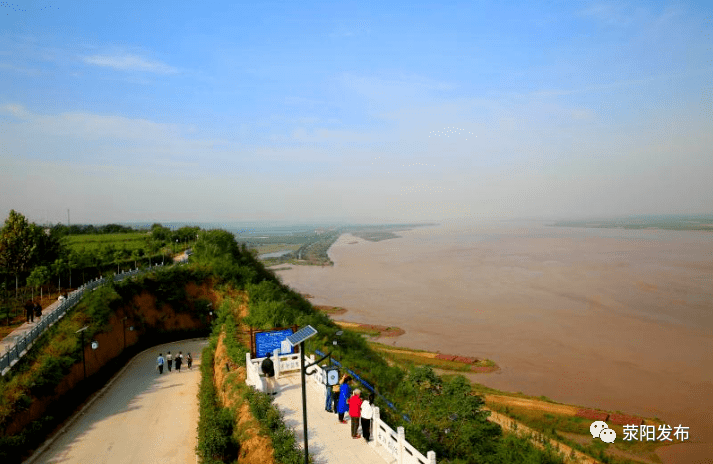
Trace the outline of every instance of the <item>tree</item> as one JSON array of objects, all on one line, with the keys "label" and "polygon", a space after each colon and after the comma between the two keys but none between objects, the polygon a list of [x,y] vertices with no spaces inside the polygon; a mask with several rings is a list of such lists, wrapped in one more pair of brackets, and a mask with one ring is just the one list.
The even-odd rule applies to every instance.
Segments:
[{"label": "tree", "polygon": [[19,274],[25,270],[27,265],[32,258],[36,245],[33,240],[33,231],[25,217],[21,214],[11,210],[0,233],[0,264],[15,273],[16,280],[16,299],[18,296],[19,278]]},{"label": "tree", "polygon": [[195,246],[195,255],[199,261],[208,262],[221,258],[228,253],[233,259],[241,256],[239,248],[233,234],[223,230],[216,229],[202,233]]},{"label": "tree", "polygon": [[117,265],[117,274],[121,272],[120,271],[119,267],[124,257],[124,255],[123,251],[119,249],[114,251],[114,261]]},{"label": "tree", "polygon": [[33,301],[34,299],[34,289],[39,286],[40,288],[41,298],[43,297],[42,290],[42,285],[48,281],[50,277],[49,269],[45,266],[36,266],[30,274],[27,279],[27,285],[32,287],[33,291],[32,296]]},{"label": "tree", "polygon": [[48,265],[61,256],[66,254],[66,250],[57,236],[51,233],[51,229],[47,229],[31,223],[29,225],[34,246],[33,252],[27,267],[30,268],[40,265]]},{"label": "tree", "polygon": [[402,385],[402,393],[406,399],[406,408],[412,420],[404,426],[415,440],[412,444],[423,449],[433,449],[437,454],[453,459],[472,459],[476,462],[487,462],[486,457],[497,452],[502,431],[500,426],[487,420],[489,412],[483,409],[484,403],[482,397],[472,393],[470,383],[462,376],[457,376],[449,380],[445,380],[435,374],[429,366],[412,369]]},{"label": "tree", "polygon": [[171,232],[169,228],[165,227],[158,223],[154,223],[151,228],[151,238],[156,241],[163,242],[171,239]]},{"label": "tree", "polygon": [[52,265],[52,269],[58,279],[58,291],[62,292],[61,291],[61,275],[68,270],[68,265],[66,261],[60,258],[61,259],[56,259]]},{"label": "tree", "polygon": [[83,257],[87,255],[94,256],[94,254],[86,252],[80,255],[80,254],[73,250],[68,254],[67,260],[68,276],[69,288],[72,288],[72,270],[78,267],[83,261]]}]

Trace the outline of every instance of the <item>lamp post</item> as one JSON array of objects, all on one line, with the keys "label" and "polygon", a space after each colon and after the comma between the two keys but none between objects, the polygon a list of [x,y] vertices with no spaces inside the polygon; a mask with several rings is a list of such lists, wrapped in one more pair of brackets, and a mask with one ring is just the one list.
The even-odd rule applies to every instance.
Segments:
[{"label": "lamp post", "polygon": [[128,317],[126,315],[122,320],[122,325],[123,331],[122,329],[123,335],[123,348],[125,351],[126,347],[126,332],[125,334],[126,328],[125,323]]},{"label": "lamp post", "polygon": [[[318,333],[312,326],[308,325],[286,338],[292,347],[299,343],[300,347],[300,367],[302,390],[302,395],[304,438],[304,463],[309,464],[308,439],[307,412],[306,391],[306,375],[312,375],[315,371],[306,374],[307,368],[318,364],[327,357],[331,355],[331,352],[308,366],[305,363],[305,341]],[[342,331],[338,331],[336,335],[341,337]],[[337,341],[333,340],[333,345],[337,346]]]},{"label": "lamp post", "polygon": [[81,343],[82,357],[83,365],[84,379],[86,379],[86,366],[84,348],[84,331],[88,329],[88,326],[85,326],[74,333],[80,333],[81,335]]},{"label": "lamp post", "polygon": [[[123,335],[123,339],[124,351],[126,348],[126,321],[128,318],[128,316],[126,316],[122,319]],[[134,330],[134,326],[130,326],[128,330],[132,331]]]}]

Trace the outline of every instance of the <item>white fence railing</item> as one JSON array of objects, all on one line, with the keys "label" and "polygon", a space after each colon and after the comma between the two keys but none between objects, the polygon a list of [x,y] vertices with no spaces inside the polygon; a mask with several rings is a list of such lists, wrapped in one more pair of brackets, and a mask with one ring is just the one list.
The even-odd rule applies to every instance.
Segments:
[{"label": "white fence railing", "polygon": [[[371,429],[377,445],[383,447],[395,460],[397,464],[436,464],[436,455],[434,451],[429,451],[425,457],[410,444],[406,441],[404,427],[399,427],[395,431],[380,419],[379,407],[374,407],[374,415]],[[265,391],[264,377],[261,377],[261,363],[265,358],[251,359],[251,355],[247,352],[246,357],[247,372],[246,383],[263,392]],[[299,354],[279,355],[279,350],[275,350],[273,358],[280,361],[275,363],[276,377],[289,372],[299,372],[300,368]],[[314,366],[315,372],[308,376],[308,385],[319,393],[325,394],[324,371],[320,366]],[[309,355],[306,360],[307,364],[315,363],[315,355]]]}]

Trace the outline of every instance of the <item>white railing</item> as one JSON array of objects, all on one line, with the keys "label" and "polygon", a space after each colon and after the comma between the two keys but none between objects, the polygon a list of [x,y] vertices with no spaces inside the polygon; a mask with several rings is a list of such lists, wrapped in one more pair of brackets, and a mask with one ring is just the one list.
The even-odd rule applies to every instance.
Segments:
[{"label": "white railing", "polygon": [[[436,455],[434,451],[429,451],[425,457],[410,444],[406,441],[404,427],[398,427],[396,432],[380,419],[379,407],[374,407],[374,415],[372,421],[372,433],[375,438],[375,444],[382,447],[395,459],[397,464],[436,464]],[[261,363],[266,358],[258,358],[252,359],[250,353],[246,353],[246,383],[254,387],[261,392],[265,392],[265,381],[261,374]],[[299,354],[280,355],[277,348],[273,354],[276,378],[287,373],[300,371],[300,358]],[[308,375],[308,385],[319,393],[325,394],[324,371],[320,366],[315,365],[313,374]],[[306,359],[307,364],[315,364],[315,355],[309,355]]]},{"label": "white railing", "polygon": [[250,353],[246,353],[246,383],[252,386],[258,390],[258,391],[265,392],[265,383],[263,377],[259,374],[261,374],[260,362],[252,360]]},{"label": "white railing", "polygon": [[[379,407],[374,407],[374,411],[371,430],[377,445],[382,446],[395,459],[397,464],[436,464],[436,455],[434,451],[429,451],[425,457],[410,444],[405,440],[405,432],[403,427],[398,427],[396,432],[380,419]],[[307,377],[310,379],[309,384],[319,392],[323,394],[325,389],[324,377],[325,375],[323,369],[319,366],[314,366],[316,372]],[[310,364],[315,362],[315,355],[309,355],[307,363]]]},{"label": "white railing", "polygon": [[[251,358],[251,353],[246,353],[246,383],[253,386],[259,391],[264,392],[266,386],[264,378],[262,374],[261,366],[262,362],[265,358]],[[275,377],[278,378],[282,375],[293,372],[299,372],[300,368],[300,359],[299,354],[292,354],[280,355],[279,350],[275,349],[272,359],[278,362],[273,361],[275,370]]]}]

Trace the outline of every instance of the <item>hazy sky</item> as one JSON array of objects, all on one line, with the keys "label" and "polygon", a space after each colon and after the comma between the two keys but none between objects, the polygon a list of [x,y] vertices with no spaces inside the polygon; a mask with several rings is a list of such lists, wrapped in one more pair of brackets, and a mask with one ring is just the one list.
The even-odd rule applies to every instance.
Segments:
[{"label": "hazy sky", "polygon": [[538,216],[713,212],[713,4],[709,2],[461,2],[205,2],[159,1],[75,2],[13,0],[20,3],[0,2],[0,213],[4,219],[12,207],[37,222],[64,222],[69,207],[72,222],[171,221],[212,221],[324,219],[371,221]]}]

